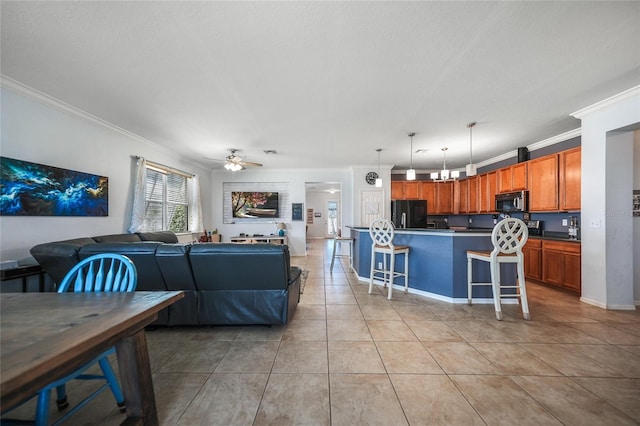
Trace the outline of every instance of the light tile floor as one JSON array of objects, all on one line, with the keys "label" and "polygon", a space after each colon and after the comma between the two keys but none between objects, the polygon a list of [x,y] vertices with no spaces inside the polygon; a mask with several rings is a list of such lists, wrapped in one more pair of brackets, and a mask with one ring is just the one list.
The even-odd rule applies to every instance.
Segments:
[{"label": "light tile floor", "polygon": [[[640,425],[640,312],[607,311],[579,302],[577,296],[530,283],[528,289],[532,321],[523,321],[519,305],[502,305],[506,315],[502,322],[495,320],[493,305],[454,305],[396,291],[391,302],[380,287],[370,296],[367,283],[358,282],[344,258],[329,274],[331,241],[310,241],[308,256],[292,258],[292,263],[310,271],[303,296],[292,321],[283,327],[215,327],[159,329],[147,332],[156,398],[161,424],[168,425],[423,425],[525,424],[546,425]],[[113,406],[110,394],[105,393],[73,419],[72,424],[118,425],[124,418]],[[80,393],[83,387],[77,385],[69,394]]]}]

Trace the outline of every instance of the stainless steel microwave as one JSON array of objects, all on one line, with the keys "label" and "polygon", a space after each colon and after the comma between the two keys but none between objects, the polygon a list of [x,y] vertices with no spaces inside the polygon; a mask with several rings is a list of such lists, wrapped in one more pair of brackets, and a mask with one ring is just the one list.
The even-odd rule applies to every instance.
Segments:
[{"label": "stainless steel microwave", "polygon": [[519,192],[514,192],[498,194],[495,195],[495,207],[496,211],[505,213],[522,212],[528,212],[528,191],[517,191]]}]

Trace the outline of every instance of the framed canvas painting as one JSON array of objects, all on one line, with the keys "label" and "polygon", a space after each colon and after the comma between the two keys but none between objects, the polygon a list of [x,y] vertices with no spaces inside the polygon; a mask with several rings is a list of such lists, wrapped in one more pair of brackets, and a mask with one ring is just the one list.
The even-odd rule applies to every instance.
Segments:
[{"label": "framed canvas painting", "polygon": [[4,157],[0,157],[0,215],[7,216],[108,216],[108,177]]}]

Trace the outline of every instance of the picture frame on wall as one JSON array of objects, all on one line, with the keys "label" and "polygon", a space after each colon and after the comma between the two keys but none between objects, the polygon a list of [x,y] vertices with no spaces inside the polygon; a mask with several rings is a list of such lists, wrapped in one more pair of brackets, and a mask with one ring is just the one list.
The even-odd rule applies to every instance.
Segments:
[{"label": "picture frame on wall", "polygon": [[303,219],[303,203],[292,203],[292,221],[302,221]]},{"label": "picture frame on wall", "polygon": [[0,216],[95,216],[104,217],[108,216],[109,186],[109,181],[108,177],[5,157],[0,157],[0,179],[2,183],[0,187]]}]

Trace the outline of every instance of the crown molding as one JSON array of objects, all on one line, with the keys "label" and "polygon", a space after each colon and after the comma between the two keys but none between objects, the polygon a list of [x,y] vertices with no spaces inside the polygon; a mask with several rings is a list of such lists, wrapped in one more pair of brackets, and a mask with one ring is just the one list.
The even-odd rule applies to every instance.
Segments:
[{"label": "crown molding", "polygon": [[562,142],[577,137],[581,136],[581,128],[578,128],[552,137],[526,146],[529,151],[533,151]]},{"label": "crown molding", "polygon": [[83,110],[37,90],[18,81],[4,75],[0,74],[0,86],[49,107],[59,110],[72,116],[97,125],[152,146],[154,148],[174,155],[177,153],[159,144],[115,125]]},{"label": "crown molding", "polygon": [[640,96],[640,85],[638,85],[615,95],[579,110],[571,114],[570,115],[576,118],[581,119],[585,116],[614,104],[621,101],[634,96]]}]

